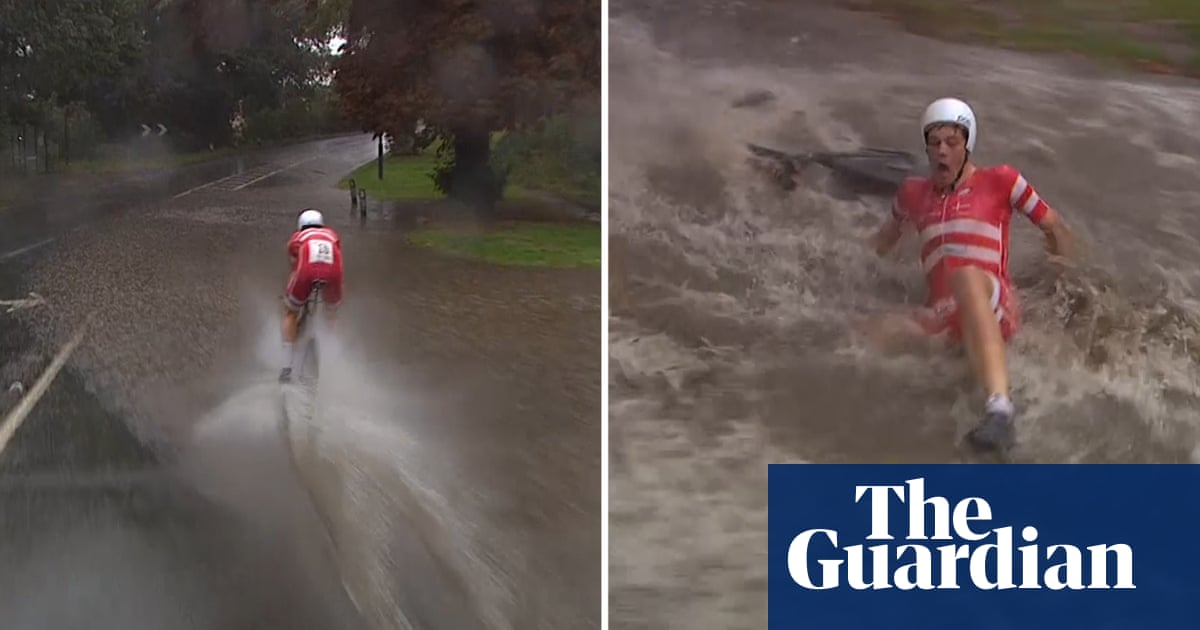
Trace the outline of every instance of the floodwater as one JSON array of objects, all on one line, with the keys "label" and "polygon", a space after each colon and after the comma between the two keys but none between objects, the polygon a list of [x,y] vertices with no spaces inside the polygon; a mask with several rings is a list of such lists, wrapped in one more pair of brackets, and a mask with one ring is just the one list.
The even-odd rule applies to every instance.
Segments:
[{"label": "floodwater", "polygon": [[[597,355],[600,275],[596,271],[508,268],[439,255],[406,244],[400,216],[382,216],[374,200],[367,218],[353,216],[338,179],[375,153],[369,137],[295,144],[253,175],[239,172],[171,199],[176,188],[121,186],[100,198],[42,201],[51,220],[39,222],[35,206],[12,222],[26,240],[0,243],[0,254],[43,238],[50,240],[0,264],[0,295],[4,300],[36,291],[46,302],[0,318],[0,376],[29,388],[58,349],[87,321],[82,342],[2,455],[4,592],[15,605],[5,627],[48,627],[86,609],[89,627],[163,627],[226,628],[593,628],[599,626],[600,494]],[[297,208],[320,207],[343,238],[353,287],[334,332],[320,339],[320,386],[311,398],[280,390],[279,300],[288,267],[278,248],[294,225]],[[408,211],[418,216],[430,210],[414,203]]]},{"label": "floodwater", "polygon": [[[1195,180],[1200,92],[1194,85],[1105,74],[1084,64],[939,43],[903,34],[874,17],[797,2],[614,2],[610,30],[611,412],[611,598],[613,627],[762,628],[766,621],[766,464],[788,462],[964,462],[957,440],[979,417],[983,402],[960,357],[882,357],[853,338],[849,325],[862,315],[922,302],[925,290],[914,236],[908,234],[895,254],[879,260],[862,242],[887,213],[889,198],[841,184],[818,166],[804,172],[796,190],[786,194],[749,164],[745,141],[798,150],[851,150],[867,145],[922,154],[917,119],[928,101],[953,94],[972,102],[980,119],[978,162],[1014,164],[1066,219],[1086,252],[1076,269],[1057,274],[1045,263],[1041,233],[1021,217],[1013,218],[1011,271],[1021,299],[1023,330],[1010,346],[1009,370],[1019,432],[1016,462],[1189,462],[1200,437],[1200,325],[1196,301],[1200,280],[1200,187]],[[764,89],[775,95],[749,107],[733,103]]]}]

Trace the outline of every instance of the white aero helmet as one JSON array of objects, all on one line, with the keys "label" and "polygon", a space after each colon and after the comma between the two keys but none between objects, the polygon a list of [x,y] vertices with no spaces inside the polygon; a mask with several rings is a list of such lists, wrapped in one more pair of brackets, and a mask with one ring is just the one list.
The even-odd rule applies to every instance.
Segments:
[{"label": "white aero helmet", "polygon": [[976,145],[978,129],[975,114],[969,105],[961,100],[953,98],[943,98],[935,101],[928,106],[923,114],[921,123],[923,142],[926,142],[926,134],[931,126],[939,124],[951,124],[963,127],[967,135],[967,151],[973,154]]},{"label": "white aero helmet", "polygon": [[315,209],[305,209],[299,216],[297,226],[298,231],[310,227],[321,227],[325,224],[322,213]]}]

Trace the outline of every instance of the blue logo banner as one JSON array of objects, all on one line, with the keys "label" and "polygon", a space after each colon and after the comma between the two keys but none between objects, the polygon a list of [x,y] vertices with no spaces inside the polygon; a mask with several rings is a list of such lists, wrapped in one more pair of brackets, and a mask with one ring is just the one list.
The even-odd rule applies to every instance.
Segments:
[{"label": "blue logo banner", "polygon": [[927,630],[1200,629],[1200,465],[769,465],[769,627],[773,629],[864,629],[897,628]]}]

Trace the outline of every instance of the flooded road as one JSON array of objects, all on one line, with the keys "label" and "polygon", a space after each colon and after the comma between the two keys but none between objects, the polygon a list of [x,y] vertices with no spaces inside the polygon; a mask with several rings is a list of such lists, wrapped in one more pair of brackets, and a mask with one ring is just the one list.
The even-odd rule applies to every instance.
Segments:
[{"label": "flooded road", "polygon": [[[14,212],[26,239],[11,248],[52,239],[0,262],[3,298],[36,292],[45,302],[0,317],[0,376],[20,386],[2,400],[2,413],[14,410],[59,349],[81,330],[82,341],[0,455],[4,537],[0,580],[13,628],[46,626],[244,628],[596,628],[599,621],[599,342],[599,270],[509,269],[444,257],[408,245],[395,218],[351,215],[348,192],[334,188],[338,179],[376,153],[369,136],[306,143],[275,154],[266,162],[185,180],[144,194],[128,191]],[[300,208],[320,206],[345,243],[348,291],[337,332],[321,336],[321,382],[311,409],[275,383],[280,363],[279,303],[288,270],[283,248]],[[292,452],[280,435],[286,408]]]},{"label": "flooded road", "polygon": [[[1106,74],[1084,64],[940,43],[897,32],[879,18],[825,8],[821,2],[614,2],[610,27],[611,415],[612,627],[757,628],[766,623],[766,464],[788,462],[959,462],[956,440],[978,417],[982,402],[958,358],[881,357],[858,345],[848,327],[860,315],[922,302],[925,292],[914,237],[906,235],[897,253],[880,261],[862,243],[889,210],[888,196],[847,189],[818,166],[803,173],[796,191],[786,195],[748,164],[745,142],[804,151],[881,147],[923,155],[918,120],[924,105],[941,96],[958,96],[973,104],[981,125],[977,158],[982,164],[1014,164],[1066,219],[1087,251],[1079,269],[1058,275],[1043,263],[1041,234],[1019,216],[1013,221],[1011,270],[1022,302],[1023,330],[1011,346],[1009,364],[1020,442],[1014,459],[1031,462],[1187,462],[1200,439],[1200,321],[1196,301],[1200,283],[1200,187],[1194,176],[1200,140],[1192,122],[1200,112],[1200,90],[1193,85]],[[764,89],[775,96],[752,106],[733,105]]]},{"label": "flooded road", "polygon": [[[293,627],[298,628],[366,628],[343,591],[331,564],[301,538],[284,536],[204,497],[177,468],[141,443],[125,424],[90,392],[85,377],[73,365],[58,373],[27,416],[17,417],[17,429],[0,453],[0,529],[3,533],[0,604],[6,612],[5,626],[16,629],[54,627],[126,628],[131,626],[225,628]],[[57,348],[43,348],[29,329],[11,314],[0,316],[0,353],[6,390],[0,412],[12,413],[20,394],[27,394]],[[23,284],[15,274],[29,271],[24,259],[4,265],[0,285],[7,289]],[[276,502],[297,512],[304,508],[293,488],[280,484],[292,497]]]},{"label": "flooded road", "polygon": [[0,208],[0,216],[4,216],[6,228],[0,235],[0,262],[20,254],[27,248],[41,246],[61,234],[101,218],[112,217],[136,208],[147,200],[183,197],[203,189],[231,189],[254,182],[259,178],[326,151],[344,150],[348,146],[365,146],[366,142],[357,134],[336,136],[218,158],[169,170],[157,170],[131,174],[74,176],[64,179],[51,176],[40,184],[41,188],[27,200],[12,207]]}]

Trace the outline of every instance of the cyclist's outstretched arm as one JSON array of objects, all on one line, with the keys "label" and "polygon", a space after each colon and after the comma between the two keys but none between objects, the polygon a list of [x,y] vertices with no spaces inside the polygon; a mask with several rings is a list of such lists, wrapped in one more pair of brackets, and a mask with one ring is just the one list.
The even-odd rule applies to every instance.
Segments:
[{"label": "cyclist's outstretched arm", "polygon": [[1046,239],[1046,248],[1048,253],[1053,256],[1057,256],[1069,259],[1073,258],[1074,253],[1073,238],[1069,229],[1059,213],[1048,207],[1043,219],[1037,224]]},{"label": "cyclist's outstretched arm", "polygon": [[1045,238],[1047,252],[1050,256],[1070,259],[1074,254],[1073,239],[1061,215],[1044,200],[1029,181],[1015,168],[1006,165],[1001,167],[1002,171],[1012,182],[1012,190],[1010,201],[1013,212],[1022,214],[1042,231]]}]

